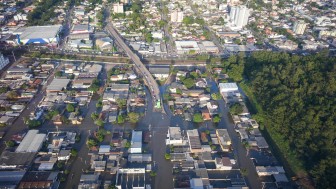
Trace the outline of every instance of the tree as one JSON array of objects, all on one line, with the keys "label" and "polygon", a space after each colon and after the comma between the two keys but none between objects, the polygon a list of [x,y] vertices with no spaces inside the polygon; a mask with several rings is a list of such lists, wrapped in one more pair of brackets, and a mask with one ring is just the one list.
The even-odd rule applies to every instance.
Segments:
[{"label": "tree", "polygon": [[92,83],[88,89],[90,91],[97,92],[99,90],[100,86],[100,81],[96,78],[95,78]]},{"label": "tree", "polygon": [[76,149],[71,149],[71,156],[76,157],[78,153]]},{"label": "tree", "polygon": [[57,71],[55,74],[56,77],[62,77],[63,73],[62,71]]},{"label": "tree", "polygon": [[153,40],[152,34],[150,33],[146,33],[145,35],[145,39],[147,43],[151,43]]},{"label": "tree", "polygon": [[125,121],[125,120],[123,116],[124,115],[118,115],[117,119],[117,123],[120,124],[124,123]]},{"label": "tree", "polygon": [[26,122],[29,128],[34,128],[40,126],[42,124],[41,121],[33,119],[34,120],[28,119],[28,121]]},{"label": "tree", "polygon": [[168,160],[172,159],[171,158],[171,154],[167,153],[165,155],[165,159]]},{"label": "tree", "polygon": [[101,100],[99,100],[96,105],[97,108],[101,108],[103,105]]},{"label": "tree", "polygon": [[9,147],[14,147],[15,145],[14,141],[10,140],[8,141],[6,141],[6,146]]},{"label": "tree", "polygon": [[121,108],[125,106],[126,106],[127,102],[127,100],[125,99],[117,99],[116,102],[119,108]]},{"label": "tree", "polygon": [[187,16],[183,18],[182,22],[187,25],[193,24],[194,22],[194,18],[191,16]]},{"label": "tree", "polygon": [[100,127],[102,127],[104,125],[104,121],[100,118],[96,120],[95,124],[99,126]]},{"label": "tree", "polygon": [[93,148],[91,147],[97,146],[98,143],[97,143],[95,139],[88,139],[87,144],[89,148]]},{"label": "tree", "polygon": [[221,98],[221,94],[219,93],[212,93],[211,96],[213,100],[220,100]]},{"label": "tree", "polygon": [[19,96],[17,92],[15,91],[11,91],[7,93],[7,98],[10,99],[15,99]]},{"label": "tree", "polygon": [[131,147],[131,142],[127,141],[125,144],[125,148],[127,148],[127,149]]},{"label": "tree", "polygon": [[189,89],[193,87],[195,82],[194,79],[190,78],[188,78],[182,81],[185,86]]},{"label": "tree", "polygon": [[214,123],[218,123],[222,120],[221,119],[218,115],[213,117],[213,121]]},{"label": "tree", "polygon": [[99,116],[98,113],[94,112],[91,114],[91,117],[94,122],[95,121],[97,120]]},{"label": "tree", "polygon": [[237,115],[241,114],[244,110],[244,109],[243,105],[239,103],[236,103],[230,106],[230,113],[233,115]]},{"label": "tree", "polygon": [[193,122],[198,123],[200,123],[204,122],[202,115],[203,114],[197,113],[196,112],[193,116]]},{"label": "tree", "polygon": [[0,87],[0,94],[7,92],[9,89],[8,87]]},{"label": "tree", "polygon": [[68,112],[74,112],[75,110],[75,108],[73,104],[67,104],[66,108]]},{"label": "tree", "polygon": [[128,112],[128,120],[132,123],[137,123],[138,122],[140,117],[139,113],[134,112],[130,112],[129,114]]},{"label": "tree", "polygon": [[152,177],[154,177],[158,174],[154,171],[150,171],[150,176]]}]

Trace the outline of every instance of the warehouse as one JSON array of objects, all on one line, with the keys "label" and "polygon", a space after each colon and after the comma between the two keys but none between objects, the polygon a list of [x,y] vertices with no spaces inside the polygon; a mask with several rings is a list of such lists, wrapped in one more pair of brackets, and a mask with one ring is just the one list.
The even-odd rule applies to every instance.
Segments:
[{"label": "warehouse", "polygon": [[54,79],[49,85],[46,90],[48,92],[60,92],[67,87],[70,81],[70,79]]},{"label": "warehouse", "polygon": [[46,137],[46,134],[41,134],[37,133],[40,131],[36,130],[30,130],[22,141],[18,147],[15,152],[38,152],[41,148]]},{"label": "warehouse", "polygon": [[47,26],[32,26],[23,28],[19,28],[15,33],[18,34],[17,42],[20,44],[21,42],[23,45],[32,44],[53,45],[57,45],[59,41],[59,34],[62,29],[62,25],[49,25]]}]

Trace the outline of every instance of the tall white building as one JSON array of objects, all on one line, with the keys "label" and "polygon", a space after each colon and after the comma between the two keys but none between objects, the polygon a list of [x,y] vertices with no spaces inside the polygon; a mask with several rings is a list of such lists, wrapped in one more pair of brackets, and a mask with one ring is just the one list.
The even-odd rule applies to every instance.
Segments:
[{"label": "tall white building", "polygon": [[298,35],[300,35],[304,34],[304,32],[306,28],[307,24],[303,21],[300,20],[300,21],[295,22],[294,26],[293,27],[293,32]]},{"label": "tall white building", "polygon": [[230,12],[230,19],[231,23],[235,25],[236,27],[241,28],[242,28],[247,25],[249,16],[250,16],[250,10],[245,6],[232,6]]},{"label": "tall white building", "polygon": [[113,6],[113,12],[116,13],[124,13],[124,7],[122,3],[114,3]]},{"label": "tall white building", "polygon": [[5,66],[9,64],[9,59],[4,57],[3,54],[0,54],[0,70],[2,70]]},{"label": "tall white building", "polygon": [[171,22],[176,23],[181,23],[183,21],[184,15],[183,11],[178,10],[174,10],[171,14]]}]

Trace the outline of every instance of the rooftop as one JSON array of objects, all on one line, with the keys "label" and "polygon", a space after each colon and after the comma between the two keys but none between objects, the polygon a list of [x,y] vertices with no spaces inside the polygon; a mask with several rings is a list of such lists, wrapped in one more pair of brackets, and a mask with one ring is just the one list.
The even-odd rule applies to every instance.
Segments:
[{"label": "rooftop", "polygon": [[50,25],[46,26],[32,26],[24,28],[20,28],[18,31],[18,32],[20,35],[20,39],[26,39],[45,38],[53,38],[58,34],[62,27],[61,25]]},{"label": "rooftop", "polygon": [[52,91],[60,91],[67,87],[68,83],[69,85],[70,79],[61,79],[55,78],[49,85],[47,88],[47,90]]}]

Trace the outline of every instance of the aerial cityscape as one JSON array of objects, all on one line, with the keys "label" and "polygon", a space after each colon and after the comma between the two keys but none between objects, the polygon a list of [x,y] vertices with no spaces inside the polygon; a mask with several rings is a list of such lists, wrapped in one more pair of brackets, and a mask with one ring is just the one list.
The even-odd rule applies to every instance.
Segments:
[{"label": "aerial cityscape", "polygon": [[212,189],[336,189],[336,0],[0,0],[0,189]]}]

